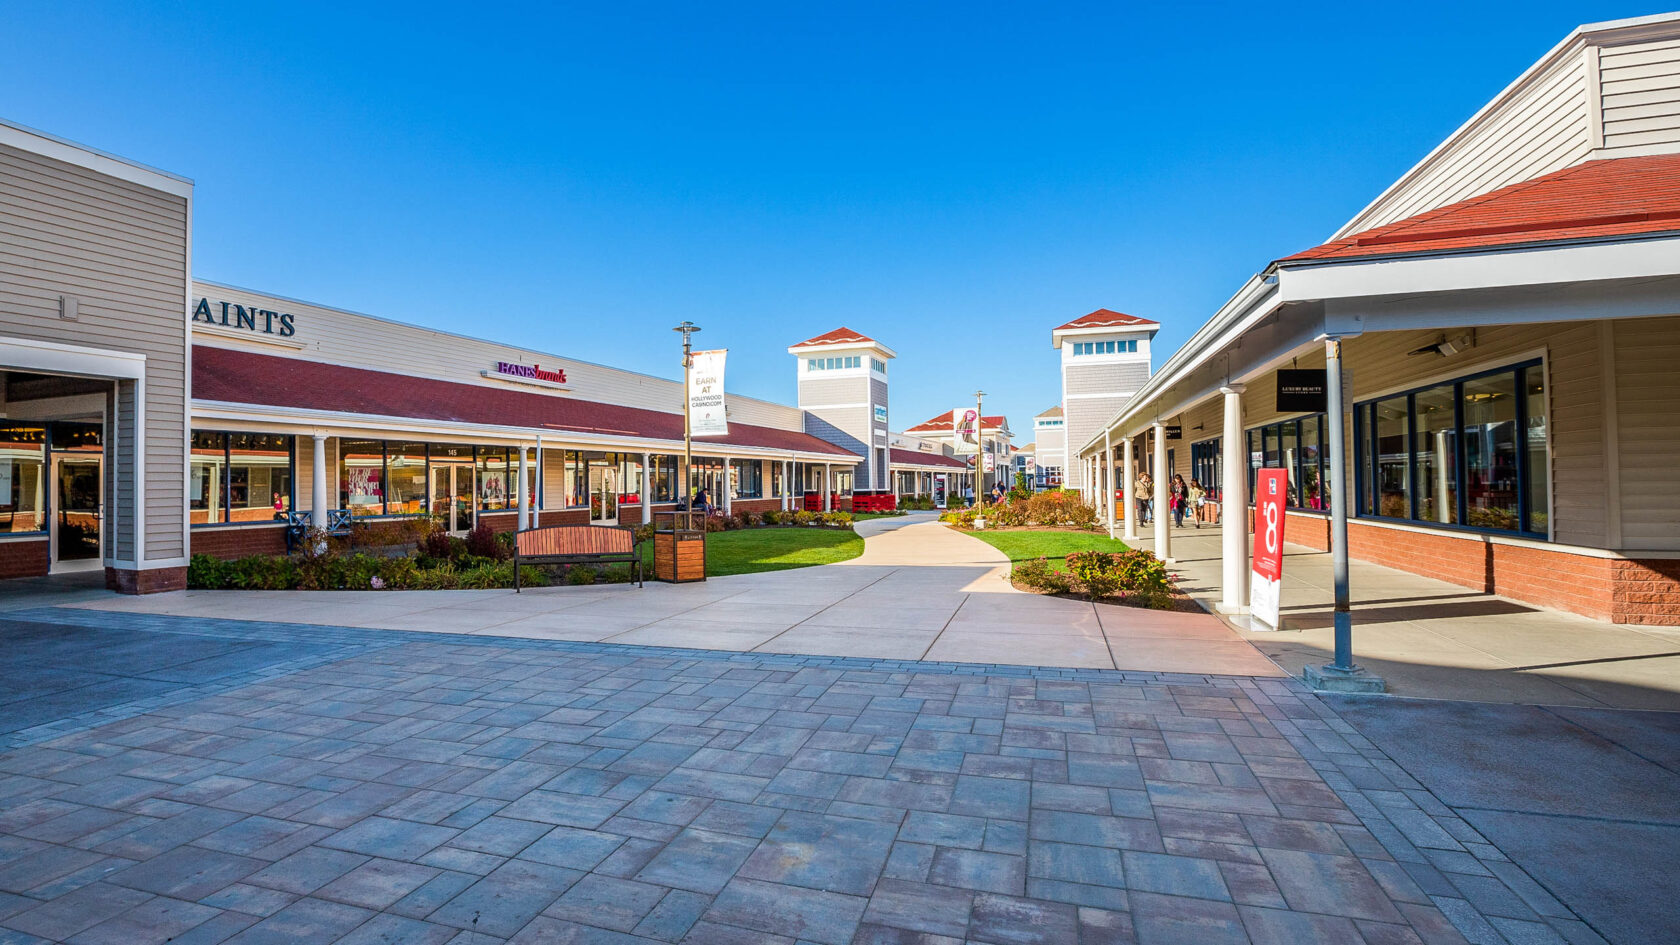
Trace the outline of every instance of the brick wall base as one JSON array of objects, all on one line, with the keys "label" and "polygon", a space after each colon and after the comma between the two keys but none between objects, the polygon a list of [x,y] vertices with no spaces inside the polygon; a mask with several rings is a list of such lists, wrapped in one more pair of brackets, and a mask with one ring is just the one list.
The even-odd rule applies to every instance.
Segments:
[{"label": "brick wall base", "polygon": [[191,554],[205,554],[221,560],[230,560],[256,554],[281,555],[286,554],[285,524],[245,528],[197,528],[190,531]]},{"label": "brick wall base", "polygon": [[38,539],[8,540],[0,543],[0,579],[47,576],[50,567],[48,538],[44,534]]},{"label": "brick wall base", "polygon": [[187,567],[175,567],[137,570],[106,567],[105,572],[106,589],[125,594],[145,594],[184,590],[187,584]]}]

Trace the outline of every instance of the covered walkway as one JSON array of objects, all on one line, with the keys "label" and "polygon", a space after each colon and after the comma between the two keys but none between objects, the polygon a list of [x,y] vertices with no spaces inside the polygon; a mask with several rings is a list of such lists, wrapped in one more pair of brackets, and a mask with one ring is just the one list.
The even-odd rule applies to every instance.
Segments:
[{"label": "covered walkway", "polygon": [[[1385,679],[1394,695],[1490,702],[1680,710],[1680,628],[1617,625],[1534,606],[1391,568],[1356,560],[1350,562],[1355,660]],[[1283,631],[1249,631],[1243,618],[1234,618],[1229,625],[1293,675],[1331,659],[1333,595],[1330,554],[1286,543],[1282,599]],[[1184,589],[1212,609],[1222,598],[1220,529],[1174,529],[1170,542]],[[1153,549],[1153,537],[1140,537],[1136,545]]]}]

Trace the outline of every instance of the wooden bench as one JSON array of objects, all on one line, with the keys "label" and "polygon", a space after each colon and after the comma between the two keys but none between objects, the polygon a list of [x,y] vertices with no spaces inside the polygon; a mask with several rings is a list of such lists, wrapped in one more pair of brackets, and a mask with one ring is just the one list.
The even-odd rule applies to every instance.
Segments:
[{"label": "wooden bench", "polygon": [[644,587],[642,556],[634,527],[625,526],[559,525],[517,531],[515,538],[515,552],[514,557],[516,594],[520,589],[519,568],[524,564],[542,565],[627,563],[631,565],[633,581]]}]

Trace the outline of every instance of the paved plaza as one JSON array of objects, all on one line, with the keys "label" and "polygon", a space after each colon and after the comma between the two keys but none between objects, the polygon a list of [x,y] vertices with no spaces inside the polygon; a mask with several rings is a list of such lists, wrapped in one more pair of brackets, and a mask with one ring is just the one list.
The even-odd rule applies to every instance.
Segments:
[{"label": "paved plaza", "polygon": [[[867,554],[851,563],[688,585],[423,594],[177,594],[121,599],[72,582],[9,588],[0,609],[0,943],[694,943],[698,945],[1328,942],[1373,945],[1680,941],[1680,894],[1671,865],[1680,853],[1680,716],[1668,713],[1311,694],[1216,617],[1081,604],[1013,592],[991,547],[928,522],[902,520],[868,525]],[[918,629],[918,608],[944,612],[944,626]]]}]

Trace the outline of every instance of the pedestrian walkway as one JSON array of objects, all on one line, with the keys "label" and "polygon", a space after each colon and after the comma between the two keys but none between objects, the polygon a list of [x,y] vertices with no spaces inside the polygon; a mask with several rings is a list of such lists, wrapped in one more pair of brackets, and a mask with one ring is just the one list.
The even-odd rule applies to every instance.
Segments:
[{"label": "pedestrian walkway", "polygon": [[[1354,659],[1385,679],[1392,693],[1432,698],[1514,703],[1680,710],[1680,628],[1622,626],[1540,608],[1403,571],[1355,560],[1350,563]],[[1305,666],[1330,662],[1333,654],[1331,555],[1286,543],[1282,600],[1283,631],[1257,631],[1233,622],[1232,628],[1297,677]],[[1221,537],[1218,528],[1186,528],[1173,531],[1172,548],[1182,588],[1211,608],[1222,599]],[[1135,545],[1154,550],[1153,531]]]},{"label": "pedestrian walkway", "polygon": [[[308,626],[46,608],[0,615],[0,662],[24,670],[50,649],[66,667],[111,647],[173,656],[133,672],[155,680],[248,643],[279,651],[216,666],[230,685],[179,677],[147,707],[104,704],[53,739],[0,753],[0,941],[196,945],[271,943],[716,943],[860,945],[903,943],[1415,943],[1599,942],[1591,927],[1322,701],[1290,679],[915,664]],[[1662,941],[1670,902],[1653,902],[1626,943]],[[1628,891],[1647,877],[1603,868]],[[90,660],[106,672],[123,673],[123,662]]]},{"label": "pedestrian walkway", "polygon": [[323,625],[758,652],[1001,664],[1265,676],[1283,671],[1222,622],[1206,614],[1147,610],[1021,593],[1008,582],[1009,562],[1000,551],[923,515],[860,522],[866,550],[855,560],[817,567],[712,578],[702,584],[536,588],[517,595],[510,591],[392,591],[388,592],[192,591],[136,597],[107,596],[78,606],[119,612],[287,622]]}]

